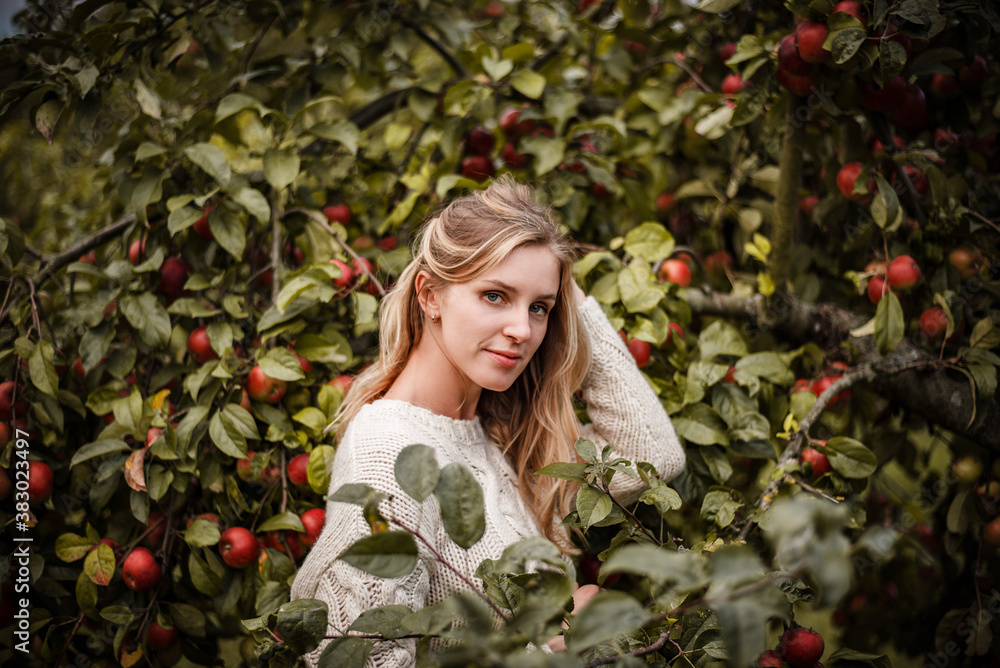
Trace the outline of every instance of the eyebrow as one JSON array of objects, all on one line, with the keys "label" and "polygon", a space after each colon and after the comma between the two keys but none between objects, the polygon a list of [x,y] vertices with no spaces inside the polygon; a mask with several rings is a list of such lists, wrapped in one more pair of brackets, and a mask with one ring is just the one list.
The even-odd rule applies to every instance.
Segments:
[{"label": "eyebrow", "polygon": [[[515,287],[498,280],[489,279],[484,281],[485,283],[501,289],[511,294],[519,294],[519,291]],[[555,294],[546,294],[538,297],[538,299],[543,300],[556,301],[557,297]]]}]

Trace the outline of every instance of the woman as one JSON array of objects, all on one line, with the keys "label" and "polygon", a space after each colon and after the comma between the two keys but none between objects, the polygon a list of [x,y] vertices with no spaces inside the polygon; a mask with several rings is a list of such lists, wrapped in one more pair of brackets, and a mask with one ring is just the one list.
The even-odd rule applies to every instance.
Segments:
[{"label": "woman", "polygon": [[[613,443],[620,456],[653,463],[662,475],[673,478],[683,467],[686,459],[667,415],[595,299],[585,297],[571,276],[572,250],[553,223],[551,210],[536,203],[529,188],[501,178],[484,191],[455,200],[421,232],[417,254],[382,304],[379,360],[355,380],[343,407],[330,492],[349,482],[367,484],[394,497],[380,506],[382,514],[420,532],[446,560],[476,583],[475,570],[484,558],[498,558],[506,546],[527,537],[543,535],[567,551],[569,537],[556,525],[570,509],[574,492],[564,481],[532,474],[554,461],[577,461],[573,445],[581,435],[599,444]],[[402,578],[380,579],[336,559],[351,544],[372,533],[359,506],[329,502],[324,530],[295,578],[291,598],[318,598],[330,605],[329,634],[342,634],[362,611],[387,604],[403,604],[415,609],[436,603],[466,586],[454,573],[433,559],[422,544],[417,568]],[[395,481],[394,464],[399,451],[415,442],[433,447],[440,465],[457,461],[470,469],[484,490],[486,529],[482,539],[467,550],[452,542],[444,531],[433,495],[420,504],[404,494]],[[415,642],[379,641],[368,660],[371,666],[407,666],[414,662]],[[635,498],[643,483],[616,475],[611,490],[619,498]],[[580,385],[593,424],[581,427],[574,414],[571,395]],[[306,659],[313,666],[325,643]]]}]

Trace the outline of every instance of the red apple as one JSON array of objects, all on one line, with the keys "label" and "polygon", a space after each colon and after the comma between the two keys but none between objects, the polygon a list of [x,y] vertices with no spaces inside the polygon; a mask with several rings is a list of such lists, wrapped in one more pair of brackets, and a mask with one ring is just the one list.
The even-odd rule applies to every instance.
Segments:
[{"label": "red apple", "polygon": [[198,236],[207,240],[211,240],[214,238],[208,222],[209,213],[215,209],[214,204],[208,203],[204,208],[204,213],[192,226],[193,229]]},{"label": "red apple", "polygon": [[947,329],[948,324],[947,317],[941,306],[933,306],[923,311],[919,317],[919,328],[923,334],[932,340],[938,340],[943,337]]},{"label": "red apple", "polygon": [[806,219],[811,219],[812,214],[819,202],[819,197],[811,194],[801,197],[798,204],[798,210],[802,217]]},{"label": "red apple", "polygon": [[830,53],[822,48],[829,31],[825,24],[817,21],[805,20],[796,27],[795,34],[796,47],[802,59],[808,63],[822,63],[830,57]]},{"label": "red apple", "polygon": [[98,259],[94,251],[90,251],[78,257],[79,262],[87,263],[96,266],[98,263]]},{"label": "red apple", "polygon": [[928,89],[933,96],[940,99],[950,99],[958,96],[962,90],[958,79],[954,74],[940,73],[932,74],[929,82]]},{"label": "red apple", "polygon": [[[863,194],[855,194],[853,190],[856,181],[864,169],[863,163],[856,161],[848,163],[841,167],[838,172],[836,180],[838,189],[846,198],[858,201],[863,201],[867,199],[869,195]],[[873,178],[869,178],[868,187],[868,192],[871,193],[875,188],[875,183]]]},{"label": "red apple", "polygon": [[817,477],[821,476],[830,470],[830,466],[828,456],[811,447],[805,447],[800,454],[800,461],[804,463],[810,463],[812,466],[813,475]]},{"label": "red apple", "polygon": [[474,155],[487,156],[493,150],[495,143],[495,137],[490,131],[482,127],[477,127],[469,132],[466,142],[467,152]]},{"label": "red apple", "polygon": [[27,491],[29,503],[34,504],[38,504],[43,502],[51,495],[53,488],[53,472],[51,468],[47,463],[41,461],[33,460],[28,463],[28,484]]},{"label": "red apple", "polygon": [[777,51],[778,67],[790,74],[799,75],[805,75],[809,73],[812,65],[801,58],[795,44],[795,33],[790,33],[783,38],[780,43]]},{"label": "red apple", "polygon": [[128,251],[128,257],[133,265],[138,265],[144,259],[145,253],[146,237],[142,237],[141,239],[136,239],[131,244]]},{"label": "red apple", "polygon": [[300,518],[306,531],[301,537],[301,541],[307,546],[312,546],[318,538],[321,532],[325,522],[325,510],[322,508],[313,508],[302,514]]},{"label": "red apple", "polygon": [[147,627],[146,632],[146,644],[148,649],[159,651],[165,651],[171,649],[177,644],[178,638],[178,633],[175,627],[166,628],[160,625],[156,619],[153,619]]},{"label": "red apple", "polygon": [[307,473],[309,458],[309,453],[302,453],[292,458],[287,465],[287,472],[288,480],[294,484],[299,485],[303,485],[308,484],[308,477]]},{"label": "red apple", "polygon": [[286,382],[282,380],[273,379],[266,375],[259,365],[254,367],[248,375],[245,387],[251,399],[271,404],[276,404],[281,400],[286,391]]},{"label": "red apple", "polygon": [[462,175],[466,178],[478,181],[482,181],[492,177],[495,173],[493,165],[490,159],[485,156],[475,155],[463,159],[460,170]]},{"label": "red apple", "polygon": [[756,666],[759,668],[781,668],[783,664],[781,656],[776,650],[766,650],[758,657]]},{"label": "red apple", "polygon": [[822,656],[824,649],[824,642],[821,635],[812,630],[801,627],[794,627],[785,631],[780,640],[780,651],[783,659],[793,668],[812,668]]},{"label": "red apple", "polygon": [[815,81],[811,76],[797,75],[782,69],[778,69],[776,78],[780,84],[794,94],[801,97],[808,97],[812,92],[815,85]]},{"label": "red apple", "polygon": [[672,193],[666,191],[657,196],[655,203],[657,210],[661,213],[666,213],[673,209],[676,204],[676,199]]},{"label": "red apple", "polygon": [[728,95],[734,95],[742,91],[749,83],[744,81],[739,73],[734,73],[728,75],[724,78],[720,87],[721,92]]},{"label": "red apple", "polygon": [[984,58],[980,55],[976,55],[970,64],[962,66],[959,71],[959,80],[962,86],[967,87],[979,87],[986,82],[989,73],[987,64]]},{"label": "red apple", "polygon": [[200,364],[218,358],[218,356],[212,347],[208,336],[206,326],[201,326],[194,329],[188,337],[187,348],[190,356],[195,363]]},{"label": "red apple", "polygon": [[886,112],[896,108],[900,105],[906,90],[907,83],[901,76],[897,76],[886,82],[885,88],[880,88],[872,82],[864,82],[862,88],[861,103],[867,110],[878,112]]},{"label": "red apple", "polygon": [[157,550],[161,547],[167,528],[167,522],[166,515],[160,511],[152,511],[148,517],[146,527],[151,529],[144,537],[141,542],[151,549]]},{"label": "red apple", "polygon": [[160,268],[160,281],[158,285],[157,290],[166,297],[169,301],[173,301],[185,293],[184,287],[191,269],[190,265],[183,259],[176,257],[169,257],[163,263]]},{"label": "red apple", "polygon": [[856,0],[841,0],[832,9],[831,14],[841,12],[848,14],[859,20],[862,24],[866,25],[861,3]]},{"label": "red apple", "polygon": [[222,532],[219,543],[219,552],[224,562],[228,565],[235,568],[242,568],[256,562],[260,551],[260,547],[254,535],[244,527],[232,527]]},{"label": "red apple", "polygon": [[926,126],[930,120],[930,113],[923,90],[914,84],[907,84],[905,91],[898,105],[889,113],[889,119],[898,126],[910,132],[915,132]]},{"label": "red apple", "polygon": [[10,441],[11,437],[11,430],[9,425],[5,422],[0,422],[0,449],[7,445]]},{"label": "red apple", "polygon": [[536,125],[533,119],[520,120],[521,110],[516,108],[511,108],[503,112],[500,118],[499,125],[502,131],[506,134],[509,139],[514,140],[524,135],[529,134],[535,130]]},{"label": "red apple", "polygon": [[327,206],[323,208],[323,212],[330,223],[339,223],[345,226],[350,223],[352,216],[351,209],[345,204],[341,203],[339,204]]},{"label": "red apple", "polygon": [[886,274],[886,278],[890,286],[895,289],[902,290],[906,290],[914,286],[919,280],[921,276],[921,270],[919,266],[911,256],[907,255],[902,255],[895,258],[887,265]]},{"label": "red apple", "polygon": [[723,274],[734,265],[734,259],[731,253],[725,250],[718,250],[710,254],[706,257],[705,264],[706,271],[710,274]]},{"label": "red apple", "polygon": [[978,272],[978,267],[982,260],[982,253],[977,249],[965,247],[954,248],[950,253],[948,257],[949,263],[957,269],[960,276],[966,278],[976,275]]},{"label": "red apple", "polygon": [[332,259],[328,261],[340,269],[341,273],[339,277],[333,279],[333,284],[337,289],[339,293],[347,294],[354,281],[354,272],[349,265],[338,259]]},{"label": "red apple", "polygon": [[682,327],[678,323],[672,322],[668,324],[668,333],[663,345],[669,345],[673,343],[673,338],[675,332],[681,340],[684,338],[684,332]]},{"label": "red apple", "polygon": [[144,547],[136,547],[126,557],[122,565],[122,578],[127,587],[135,591],[142,592],[152,590],[159,586],[162,578],[162,570],[152,551]]},{"label": "red apple", "polygon": [[298,246],[289,241],[284,245],[284,254],[289,265],[294,268],[301,266],[305,261],[304,251]]},{"label": "red apple", "polygon": [[[811,382],[809,386],[810,391],[818,397],[837,380],[842,377],[841,373],[822,377]],[[834,396],[828,404],[829,408],[838,408],[844,406],[850,399],[852,394],[851,387]]]},{"label": "red apple", "polygon": [[342,374],[333,379],[329,380],[327,384],[339,390],[342,397],[346,396],[353,382],[354,378],[353,376]]},{"label": "red apple", "polygon": [[649,363],[651,356],[651,345],[647,342],[636,339],[630,339],[627,344],[628,349],[635,360],[637,365],[640,369],[644,367]]},{"label": "red apple", "polygon": [[660,282],[668,282],[677,284],[683,287],[689,286],[691,281],[691,271],[689,266],[684,261],[673,258],[663,261],[657,273]]},{"label": "red apple", "polygon": [[510,142],[506,142],[501,151],[501,156],[506,166],[512,169],[520,169],[526,166],[531,156],[527,154],[519,154],[514,144]]},{"label": "red apple", "polygon": [[[14,381],[5,381],[0,384],[0,420],[10,420],[15,414],[22,417],[26,414],[30,406],[26,400],[22,398],[23,392],[16,385]],[[15,390],[17,390],[18,399],[14,401]]]},{"label": "red apple", "polygon": [[886,282],[882,276],[873,276],[869,281],[867,288],[867,295],[872,304],[878,304],[886,292],[889,291],[886,287]]}]

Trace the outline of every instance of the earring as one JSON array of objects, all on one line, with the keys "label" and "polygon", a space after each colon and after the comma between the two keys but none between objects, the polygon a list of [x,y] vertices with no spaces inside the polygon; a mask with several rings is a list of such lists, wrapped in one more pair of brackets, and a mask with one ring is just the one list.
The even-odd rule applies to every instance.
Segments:
[{"label": "earring", "polygon": [[438,317],[434,315],[432,315],[431,318],[431,322],[434,324],[436,324],[438,319]]}]

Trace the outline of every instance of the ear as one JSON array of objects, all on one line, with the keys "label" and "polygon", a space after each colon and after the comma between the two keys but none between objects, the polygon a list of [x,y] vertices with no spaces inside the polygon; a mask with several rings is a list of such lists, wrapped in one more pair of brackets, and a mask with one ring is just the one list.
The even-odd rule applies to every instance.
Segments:
[{"label": "ear", "polygon": [[421,308],[425,314],[429,317],[431,312],[437,312],[439,306],[436,294],[429,286],[431,277],[428,271],[420,270],[414,280],[414,288]]}]

